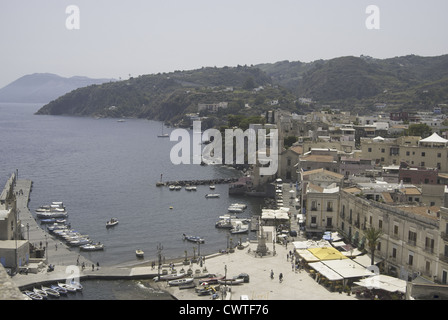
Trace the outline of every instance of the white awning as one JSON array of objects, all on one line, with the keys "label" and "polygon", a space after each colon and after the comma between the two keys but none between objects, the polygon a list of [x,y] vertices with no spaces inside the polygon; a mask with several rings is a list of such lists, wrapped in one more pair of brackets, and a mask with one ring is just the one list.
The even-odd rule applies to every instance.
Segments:
[{"label": "white awning", "polygon": [[345,279],[344,278],[333,270],[331,269],[321,262],[316,262],[312,263],[309,263],[310,268],[311,267],[329,280],[332,281],[341,280]]},{"label": "white awning", "polygon": [[384,275],[374,275],[376,276],[371,276],[354,283],[360,286],[365,287],[369,289],[377,289],[384,290],[390,292],[399,292],[405,294],[406,292],[406,281],[396,278]]}]

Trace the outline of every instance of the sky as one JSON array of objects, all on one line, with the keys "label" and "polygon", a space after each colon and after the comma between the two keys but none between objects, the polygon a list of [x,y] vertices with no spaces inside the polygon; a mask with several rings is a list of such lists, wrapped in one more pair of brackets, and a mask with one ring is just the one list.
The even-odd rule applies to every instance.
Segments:
[{"label": "sky", "polygon": [[[271,63],[284,60],[308,62],[345,56],[367,55],[381,59],[412,54],[423,56],[433,56],[448,54],[448,1],[444,0],[305,0],[123,0],[0,0],[0,88],[27,74],[49,72],[65,77],[78,76],[124,79],[141,75],[217,66],[217,67]],[[372,4],[376,10],[367,10]]]}]

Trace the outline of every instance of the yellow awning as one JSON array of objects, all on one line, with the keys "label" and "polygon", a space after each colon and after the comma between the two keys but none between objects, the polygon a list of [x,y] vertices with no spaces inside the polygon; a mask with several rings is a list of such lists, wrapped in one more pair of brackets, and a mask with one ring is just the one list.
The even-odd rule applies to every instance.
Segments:
[{"label": "yellow awning", "polygon": [[312,254],[320,260],[332,260],[349,259],[339,251],[336,249],[332,247],[323,247],[321,248],[314,248],[308,249]]}]

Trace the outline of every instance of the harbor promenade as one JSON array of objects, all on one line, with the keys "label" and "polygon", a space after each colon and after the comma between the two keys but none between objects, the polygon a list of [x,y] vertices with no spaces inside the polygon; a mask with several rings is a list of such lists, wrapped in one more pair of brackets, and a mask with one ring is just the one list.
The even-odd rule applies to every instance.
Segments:
[{"label": "harbor promenade", "polygon": [[[354,296],[329,291],[319,284],[304,271],[293,270],[291,260],[287,258],[289,251],[293,249],[292,244],[286,245],[275,244],[275,256],[273,243],[267,244],[269,255],[260,258],[254,254],[258,244],[254,242],[245,242],[242,250],[236,249],[234,253],[206,255],[202,268],[196,263],[186,267],[179,261],[173,264],[176,270],[191,268],[195,272],[226,275],[232,277],[246,272],[250,277],[250,282],[231,287],[231,292],[224,297],[229,300],[239,300],[243,294],[251,299],[266,300],[355,300]],[[69,278],[79,278],[79,280],[100,279],[110,280],[115,279],[151,279],[157,275],[158,270],[147,264],[135,265],[107,266],[97,269],[96,265],[92,268],[94,263],[79,255],[78,250],[72,250],[63,243],[46,233],[37,223],[28,208],[28,202],[32,186],[32,182],[28,180],[17,180],[16,191],[22,190],[17,197],[17,207],[20,211],[20,218],[25,228],[25,239],[29,239],[31,243],[46,246],[48,255],[48,263],[55,265],[54,271],[48,273],[47,268],[42,268],[38,273],[16,274],[11,280],[21,289],[27,289],[36,286],[58,282],[64,282]],[[198,296],[193,289],[185,289],[181,290],[177,287],[171,287],[165,282],[151,282],[151,285],[169,293],[177,300],[210,300],[212,296]],[[292,204],[289,192],[290,188],[289,184],[284,184],[284,205]],[[87,267],[83,270],[78,266],[84,261]],[[283,282],[279,281],[279,273],[283,273]],[[272,269],[274,273],[274,279],[269,278]],[[169,270],[169,265],[165,264],[162,269]],[[292,225],[297,225],[296,221],[292,218]],[[80,262],[77,267],[77,258]],[[291,211],[296,209],[291,206]],[[200,279],[194,280],[199,283]]]}]

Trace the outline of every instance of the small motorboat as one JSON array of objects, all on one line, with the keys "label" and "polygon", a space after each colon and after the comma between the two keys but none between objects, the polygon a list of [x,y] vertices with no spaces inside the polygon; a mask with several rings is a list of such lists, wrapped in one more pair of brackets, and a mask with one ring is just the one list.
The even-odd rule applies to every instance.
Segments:
[{"label": "small motorboat", "polygon": [[210,185],[209,187],[212,191],[213,189],[214,191],[215,187],[214,185]]},{"label": "small motorboat", "polygon": [[239,207],[230,206],[228,209],[228,212],[231,213],[241,213],[245,210]]},{"label": "small motorboat", "polygon": [[191,242],[198,243],[203,243],[206,241],[202,238],[197,236],[188,236],[190,235],[183,234],[183,239]]},{"label": "small motorboat", "polygon": [[169,190],[173,191],[174,189],[175,191],[175,186],[174,185],[170,185],[169,188]]},{"label": "small motorboat", "polygon": [[117,225],[119,222],[117,218],[111,218],[110,220],[106,222],[106,228],[112,227]]},{"label": "small motorboat", "polygon": [[58,283],[58,286],[67,290],[67,292],[72,293],[76,293],[76,288],[75,288],[69,284],[65,283]]},{"label": "small motorboat", "polygon": [[41,295],[37,294],[36,293],[32,291],[27,290],[23,292],[24,294],[33,300],[42,300],[44,299]]},{"label": "small motorboat", "polygon": [[87,251],[96,251],[103,250],[104,248],[104,244],[98,243],[96,244],[88,244],[82,245],[80,246],[80,250]]},{"label": "small motorboat", "polygon": [[137,257],[139,258],[143,258],[144,256],[144,251],[139,249],[138,248],[135,252]]},{"label": "small motorboat", "polygon": [[159,276],[155,276],[153,279],[155,282],[160,281],[168,281],[180,279],[186,276],[186,274],[184,273],[180,273],[176,274],[161,275],[159,279]]},{"label": "small motorboat", "polygon": [[41,289],[46,292],[48,296],[54,298],[58,298],[60,297],[60,293],[57,291],[53,289],[47,287],[41,286]]},{"label": "small motorboat", "polygon": [[184,188],[186,189],[184,190],[191,191],[197,191],[197,187],[195,186],[188,186]]},{"label": "small motorboat", "polygon": [[207,194],[206,193],[205,198],[219,198],[220,196],[220,194]]},{"label": "small motorboat", "polygon": [[179,279],[168,281],[168,285],[173,286],[177,286],[189,284],[193,282],[194,280],[194,278],[181,278],[183,279]]}]

